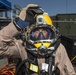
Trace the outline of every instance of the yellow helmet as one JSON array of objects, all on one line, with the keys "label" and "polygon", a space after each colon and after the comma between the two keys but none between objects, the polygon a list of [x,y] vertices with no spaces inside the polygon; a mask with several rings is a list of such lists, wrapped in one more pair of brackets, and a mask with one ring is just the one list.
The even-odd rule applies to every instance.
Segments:
[{"label": "yellow helmet", "polygon": [[[59,36],[58,35],[57,29],[55,28],[50,17],[49,18],[48,14],[42,13],[44,14],[36,15],[35,18],[35,22],[31,24],[30,23],[30,27],[29,25],[26,29],[25,35],[26,41],[25,45],[26,49],[34,55],[38,57],[41,56],[43,57],[44,55],[44,57],[49,56],[55,51],[55,44],[54,44],[57,40]],[[36,33],[34,32],[38,30],[41,29],[45,31],[46,29],[47,33],[47,37],[46,39],[42,33],[41,34],[40,32],[37,38],[36,38],[34,33]]]},{"label": "yellow helmet", "polygon": [[37,25],[42,24],[53,25],[52,22],[51,18],[46,14],[42,14],[44,15],[38,15],[36,18],[36,24],[39,24]]}]

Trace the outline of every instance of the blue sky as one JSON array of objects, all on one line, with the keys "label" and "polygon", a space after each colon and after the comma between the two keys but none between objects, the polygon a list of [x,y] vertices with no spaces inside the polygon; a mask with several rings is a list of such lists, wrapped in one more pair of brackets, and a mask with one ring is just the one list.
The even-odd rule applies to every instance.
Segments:
[{"label": "blue sky", "polygon": [[16,4],[20,5],[21,8],[25,7],[27,4],[33,3],[37,4],[43,8],[45,12],[47,12],[50,16],[53,15],[51,16],[58,14],[72,13],[76,13],[76,0],[7,0],[10,1],[12,3],[12,7],[15,3]]}]

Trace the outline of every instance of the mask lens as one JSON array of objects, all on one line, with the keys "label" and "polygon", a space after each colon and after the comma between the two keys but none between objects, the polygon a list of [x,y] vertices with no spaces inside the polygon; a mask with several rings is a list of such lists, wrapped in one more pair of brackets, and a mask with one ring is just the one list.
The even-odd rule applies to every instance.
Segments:
[{"label": "mask lens", "polygon": [[45,40],[50,39],[53,32],[52,33],[52,29],[51,31],[48,27],[48,29],[46,28],[37,28],[33,30],[30,35],[30,39],[34,41],[41,40]]}]

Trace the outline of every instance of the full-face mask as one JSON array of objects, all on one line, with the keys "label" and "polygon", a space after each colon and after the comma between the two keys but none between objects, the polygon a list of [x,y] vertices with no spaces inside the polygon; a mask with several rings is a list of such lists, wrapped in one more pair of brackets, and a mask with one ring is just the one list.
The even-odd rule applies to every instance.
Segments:
[{"label": "full-face mask", "polygon": [[58,46],[60,42],[56,42],[58,41],[58,37],[59,37],[58,33],[55,27],[53,26],[51,18],[46,14],[40,14],[42,15],[38,15],[36,18],[36,23],[32,24],[28,27],[27,28],[25,34],[26,41],[25,44],[25,48],[32,54],[37,57],[46,57],[51,56],[51,54],[55,51]]}]

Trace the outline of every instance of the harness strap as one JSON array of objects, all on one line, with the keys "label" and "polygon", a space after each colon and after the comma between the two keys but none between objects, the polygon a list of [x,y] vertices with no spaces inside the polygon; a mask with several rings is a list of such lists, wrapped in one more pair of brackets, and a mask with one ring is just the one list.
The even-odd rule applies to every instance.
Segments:
[{"label": "harness strap", "polygon": [[42,70],[42,63],[45,63],[45,58],[37,58],[39,69]]}]

